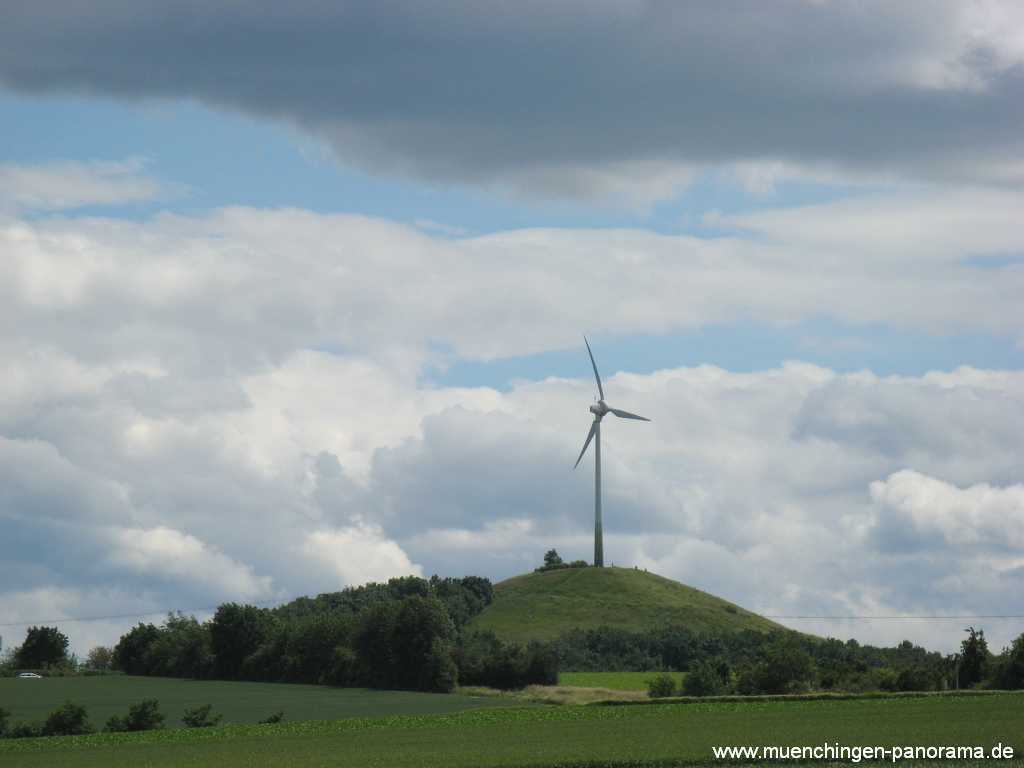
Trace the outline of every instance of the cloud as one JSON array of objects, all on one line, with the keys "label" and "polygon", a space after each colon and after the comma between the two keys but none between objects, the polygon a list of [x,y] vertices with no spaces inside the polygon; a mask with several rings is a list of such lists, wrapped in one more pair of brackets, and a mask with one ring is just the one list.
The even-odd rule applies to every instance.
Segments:
[{"label": "cloud", "polygon": [[368,581],[384,581],[397,574],[423,576],[422,568],[412,563],[406,554],[396,543],[385,538],[379,529],[371,526],[361,525],[338,529],[317,530],[308,534],[298,551],[300,556],[308,559],[313,567],[321,567],[344,584],[356,584]]},{"label": "cloud", "polygon": [[[854,323],[1014,332],[1022,323],[1019,268],[979,269],[964,261],[976,229],[985,248],[1013,253],[1022,246],[1012,192],[966,191],[908,194],[903,205],[874,201],[775,211],[737,221],[736,235],[711,241],[631,230],[526,230],[452,239],[380,219],[292,210],[225,209],[201,216],[160,215],[146,220],[15,218],[0,224],[8,279],[0,283],[4,375],[0,385],[0,614],[32,621],[32,600],[63,615],[116,615],[321,592],[410,572],[507,576],[532,568],[552,545],[571,560],[591,556],[593,465],[571,469],[590,422],[591,383],[584,355],[579,378],[516,382],[506,390],[430,385],[421,375],[438,357],[484,360],[577,346],[579,329],[599,319],[596,331],[652,334],[744,319],[772,325],[834,314]],[[794,362],[740,374],[712,366],[675,367],[644,374],[604,371],[609,403],[651,417],[650,425],[613,420],[603,434],[606,552],[611,563],[638,564],[772,614],[1015,613],[1024,571],[999,539],[1019,539],[1012,500],[1021,483],[1017,448],[1024,423],[1024,379],[1020,372],[964,368],[915,376],[881,377]],[[913,640],[952,649],[960,629],[909,625]],[[889,628],[838,625],[864,640],[893,639]],[[76,648],[100,634],[69,623]],[[1008,641],[1013,626],[994,626],[993,642]]]},{"label": "cloud", "polygon": [[[365,170],[549,196],[620,198],[638,206],[672,194],[694,169],[725,165],[838,169],[844,173],[1011,184],[1024,180],[1024,166],[1004,160],[1021,154],[1024,46],[1020,42],[1021,8],[1013,2],[810,2],[786,0],[766,14],[758,3],[702,5],[626,0],[548,4],[522,2],[500,8],[461,0],[432,3],[429,9],[407,2],[360,4],[291,3],[285,13],[274,3],[186,2],[169,9],[154,0],[104,0],[79,8],[49,0],[9,9],[0,38],[0,83],[30,93],[78,92],[132,100],[183,99],[286,122],[328,142],[342,161]],[[764,188],[764,179],[741,172],[755,188]],[[646,182],[641,168],[659,169]]]},{"label": "cloud", "polygon": [[108,556],[109,562],[116,566],[144,575],[154,575],[176,581],[187,581],[199,583],[213,595],[220,594],[229,599],[256,600],[270,595],[272,581],[266,577],[258,577],[250,566],[235,561],[191,535],[166,527],[160,526],[152,529],[114,528],[108,534],[112,548]]},{"label": "cloud", "polygon": [[45,165],[0,164],[0,211],[55,211],[72,209],[95,205],[114,205],[149,201],[168,195],[171,189],[144,174],[144,161],[136,159],[123,162],[55,162]]},{"label": "cloud", "polygon": [[710,239],[661,235],[639,230],[531,229],[451,240],[382,219],[294,210],[224,209],[200,216],[164,215],[141,221],[47,219],[0,224],[0,243],[7,255],[9,279],[0,284],[0,318],[11,333],[5,343],[63,350],[80,359],[118,365],[157,380],[167,375],[163,408],[183,407],[170,402],[181,373],[205,375],[204,391],[227,407],[240,398],[238,389],[213,387],[212,380],[225,371],[254,372],[304,347],[364,354],[408,372],[418,371],[439,344],[460,358],[482,360],[548,351],[577,343],[579,327],[620,334],[662,333],[746,321],[779,327],[825,316],[849,325],[884,325],[912,331],[1019,334],[1024,318],[1018,296],[1024,289],[1024,269],[979,269],[963,261],[980,250],[1006,253],[1024,249],[1017,214],[1024,201],[1018,193],[964,190],[778,210],[731,219],[739,229],[733,236]]},{"label": "cloud", "polygon": [[[981,483],[962,489],[950,483],[910,470],[903,470],[871,485],[871,495],[883,520],[890,518],[911,528],[914,534],[913,543],[921,545],[931,543],[936,535],[940,538],[939,544],[958,548],[1000,551],[1011,557],[1024,546],[1024,485],[1019,484],[1001,488]],[[1024,567],[1024,559],[1016,558],[1015,567]]]}]

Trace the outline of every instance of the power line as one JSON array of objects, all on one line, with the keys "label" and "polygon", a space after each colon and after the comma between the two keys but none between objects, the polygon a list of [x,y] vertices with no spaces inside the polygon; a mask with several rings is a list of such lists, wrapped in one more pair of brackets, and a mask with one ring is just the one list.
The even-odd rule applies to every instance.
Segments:
[{"label": "power line", "polygon": [[[963,615],[781,615],[761,614],[764,618],[776,620],[866,621],[881,620],[957,621],[1000,620],[1024,620],[1024,615],[1015,614]],[[167,615],[171,613],[192,613],[215,612],[219,606],[206,606],[195,608],[154,610],[149,612],[96,616],[55,618],[13,622],[0,622],[0,627],[10,627],[123,620]],[[258,606],[265,606],[275,603],[283,603],[295,598],[277,600],[270,600],[244,604]]]},{"label": "power line", "polygon": [[[163,616],[173,613],[186,613],[190,614],[208,612],[215,612],[220,606],[207,606],[196,608],[155,610],[150,612],[112,615],[80,617],[71,617],[0,623],[0,627],[10,627],[72,623],[121,620],[159,616]],[[260,607],[280,602],[288,602],[288,598],[284,600],[269,600],[243,604]]]},{"label": "power line", "polygon": [[931,621],[940,620],[954,620],[958,621],[981,620],[1017,620],[1024,619],[1024,615],[996,614],[998,615],[886,615],[844,616],[834,615],[824,616],[802,615],[764,615],[764,618],[783,620],[927,620]]}]

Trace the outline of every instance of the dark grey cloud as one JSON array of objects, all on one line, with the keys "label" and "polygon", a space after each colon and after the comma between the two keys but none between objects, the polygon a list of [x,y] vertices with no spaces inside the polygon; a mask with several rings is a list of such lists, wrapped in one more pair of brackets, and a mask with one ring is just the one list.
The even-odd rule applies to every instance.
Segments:
[{"label": "dark grey cloud", "polygon": [[1007,31],[1021,20],[1013,5],[942,2],[804,2],[701,4],[641,0],[501,3],[446,0],[428,4],[409,2],[266,2],[122,0],[44,0],[5,8],[0,35],[0,82],[26,92],[76,92],[128,99],[188,99],[287,121],[328,139],[344,160],[357,166],[462,182],[531,184],[584,193],[576,183],[551,177],[551,170],[622,169],[637,163],[699,165],[772,159],[813,166],[819,164],[914,176],[1019,181],[1021,172],[1000,161],[1024,148],[1024,52]]}]

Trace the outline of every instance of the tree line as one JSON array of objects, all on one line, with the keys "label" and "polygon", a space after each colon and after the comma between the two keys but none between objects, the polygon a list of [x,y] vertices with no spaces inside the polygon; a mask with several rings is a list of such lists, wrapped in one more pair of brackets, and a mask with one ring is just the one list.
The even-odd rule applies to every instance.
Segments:
[{"label": "tree line", "polygon": [[945,655],[927,650],[906,640],[894,647],[863,645],[854,640],[824,639],[795,632],[765,633],[749,630],[733,634],[712,636],[692,632],[682,626],[668,626],[652,631],[636,633],[608,627],[591,630],[575,630],[560,637],[553,645],[562,669],[577,671],[686,671],[682,689],[675,690],[672,676],[657,677],[657,695],[779,694],[818,691],[857,692],[880,691],[930,691],[973,688],[1008,690],[1024,688],[1024,634],[997,655],[989,650],[983,631],[969,628],[958,654]]},{"label": "tree line", "polygon": [[491,633],[468,632],[465,625],[494,599],[491,581],[479,577],[435,578],[404,577],[298,600],[272,610],[231,602],[220,606],[210,621],[200,622],[192,616],[172,614],[159,626],[142,622],[123,636],[112,650],[111,667],[129,674],[190,678],[305,683],[438,692],[449,692],[459,684],[508,688],[557,683],[557,660],[550,646],[535,644],[524,647],[504,643]]},{"label": "tree line", "polygon": [[[0,675],[19,669],[36,669],[58,674],[81,668],[96,671],[111,669],[130,674],[185,678],[287,682],[445,692],[464,684],[514,690],[530,684],[556,684],[559,671],[687,671],[685,692],[692,695],[782,693],[810,691],[922,691],[977,687],[1024,689],[1024,634],[999,654],[990,652],[983,631],[970,628],[959,653],[945,656],[905,641],[891,649],[788,632],[764,633],[750,630],[721,636],[696,633],[683,626],[667,626],[639,633],[610,628],[570,631],[553,642],[519,645],[502,641],[491,632],[470,631],[469,622],[494,600],[493,584],[482,577],[434,578],[405,577],[295,600],[274,609],[236,603],[223,603],[209,621],[201,622],[191,615],[171,614],[160,624],[138,623],[112,648],[93,648],[84,666],[68,655],[68,639],[54,627],[30,627],[24,643],[0,663]],[[544,565],[562,567],[551,551]]]}]

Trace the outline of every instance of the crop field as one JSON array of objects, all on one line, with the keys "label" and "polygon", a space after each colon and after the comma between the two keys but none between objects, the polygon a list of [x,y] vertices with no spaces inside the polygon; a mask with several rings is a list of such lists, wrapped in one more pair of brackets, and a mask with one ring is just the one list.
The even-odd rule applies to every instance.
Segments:
[{"label": "crop field", "polygon": [[180,717],[186,709],[211,703],[214,714],[223,714],[225,723],[256,723],[281,710],[287,720],[333,719],[382,715],[445,714],[475,707],[508,705],[507,701],[466,696],[376,690],[331,688],[326,686],[188,680],[123,676],[96,676],[22,680],[0,677],[0,707],[10,711],[12,721],[39,721],[67,700],[86,706],[94,726],[100,729],[110,716],[124,714],[130,704],[149,698],[158,699],[168,727],[175,728],[181,726]]},{"label": "crop field", "polygon": [[[500,766],[590,766],[663,766],[711,763],[713,745],[817,745],[837,742],[843,745],[967,745],[989,748],[998,743],[1024,749],[1024,694],[996,694],[984,696],[929,696],[898,698],[732,702],[606,706],[478,709],[445,715],[421,715],[289,723],[267,726],[234,725],[215,728],[33,740],[0,740],[0,763],[6,768],[59,765],[74,768],[109,766],[308,766],[375,766],[393,768],[458,768]],[[999,761],[999,765],[1022,765],[1017,761]]]},{"label": "crop field", "polygon": [[[648,681],[657,676],[658,672],[572,672],[559,674],[559,685],[566,686],[602,688],[613,690],[632,691],[646,691]],[[678,687],[681,682],[683,673],[673,671],[672,675]]]}]

